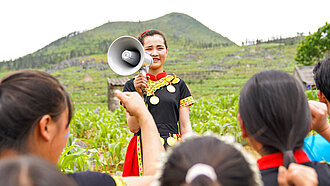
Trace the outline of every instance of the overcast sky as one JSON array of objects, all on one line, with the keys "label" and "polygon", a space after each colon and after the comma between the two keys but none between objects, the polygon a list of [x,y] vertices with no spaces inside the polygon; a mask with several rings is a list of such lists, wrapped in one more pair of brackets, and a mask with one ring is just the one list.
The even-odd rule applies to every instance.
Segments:
[{"label": "overcast sky", "polygon": [[297,32],[302,32],[307,36],[309,32],[313,33],[327,22],[330,22],[330,0],[195,0],[160,0],[156,1],[148,0],[143,1],[133,0],[45,0],[1,0],[0,5],[0,61],[5,60],[14,59],[36,51],[55,40],[68,34],[74,31],[80,31],[92,29],[109,21],[143,21],[156,18],[172,12],[177,12],[184,13],[196,19],[212,30],[219,33],[240,45],[245,40],[265,39],[278,36],[285,37],[296,36]]}]

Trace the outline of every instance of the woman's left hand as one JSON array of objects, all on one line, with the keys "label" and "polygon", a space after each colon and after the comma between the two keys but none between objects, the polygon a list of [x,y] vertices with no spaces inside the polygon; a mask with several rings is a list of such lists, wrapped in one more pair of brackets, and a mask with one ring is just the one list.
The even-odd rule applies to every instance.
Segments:
[{"label": "woman's left hand", "polygon": [[295,185],[304,186],[314,186],[318,185],[318,176],[316,172],[313,168],[307,166],[301,165],[295,163],[291,163],[288,169],[282,166],[279,167],[278,174],[278,184],[281,186],[291,186]]}]

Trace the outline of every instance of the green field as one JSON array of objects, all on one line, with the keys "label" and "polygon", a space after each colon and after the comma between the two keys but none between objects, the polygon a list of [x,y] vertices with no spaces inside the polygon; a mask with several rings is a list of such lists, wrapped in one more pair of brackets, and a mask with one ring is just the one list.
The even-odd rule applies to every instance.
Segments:
[{"label": "green field", "polygon": [[[194,132],[202,133],[209,131],[215,132],[221,135],[229,134],[234,135],[236,140],[245,144],[246,142],[240,137],[240,129],[236,119],[238,104],[238,97],[240,90],[246,81],[254,74],[262,70],[273,69],[283,70],[292,74],[294,69],[295,64],[293,58],[296,52],[295,45],[286,46],[281,44],[264,44],[257,46],[214,48],[206,50],[202,49],[193,49],[187,50],[170,48],[168,57],[165,63],[165,70],[170,73],[175,73],[186,82],[197,102],[190,109],[190,118]],[[68,172],[89,169],[112,172],[121,171],[126,151],[126,147],[132,135],[126,126],[126,120],[121,107],[113,113],[107,110],[107,77],[119,77],[112,72],[109,68],[101,71],[93,68],[84,69],[80,66],[69,68],[52,73],[56,77],[57,77],[70,93],[75,104],[76,112],[72,125],[70,143],[68,154],[63,157],[63,161],[60,162],[60,166],[63,171]],[[94,59],[95,63],[101,63],[107,60],[105,55],[95,55],[79,59],[83,61]],[[85,142],[89,146],[84,148],[75,146],[71,137],[86,139]],[[92,81],[82,81],[87,74],[92,78]],[[95,164],[88,163],[91,158]],[[308,93],[312,96],[316,94]]]},{"label": "green field", "polygon": [[[239,92],[246,81],[254,74],[262,70],[273,69],[283,70],[292,74],[295,66],[294,57],[296,53],[296,45],[268,44],[239,47],[235,46],[205,49],[195,48],[188,49],[169,47],[169,53],[164,69],[169,73],[174,73],[185,81],[197,103],[190,107],[190,117],[193,130],[198,133],[210,131],[223,135],[229,134],[234,136],[238,142],[247,143],[240,137],[240,129],[236,119],[238,104]],[[87,169],[120,174],[122,168],[128,142],[132,136],[127,127],[123,107],[111,112],[107,110],[107,78],[119,78],[108,68],[100,68],[99,64],[106,66],[106,54],[77,58],[82,65],[62,69],[51,73],[60,81],[71,95],[75,109],[75,114],[71,124],[71,133],[68,144],[59,161],[59,168],[65,172],[83,171]],[[315,92],[307,92],[308,96],[311,100],[316,98]],[[85,61],[90,61],[90,67],[85,65]],[[83,81],[86,76],[90,77],[89,81]],[[2,72],[0,76],[3,76],[9,72]],[[86,146],[80,145],[82,140]]]},{"label": "green field", "polygon": [[[238,94],[242,86],[253,74],[262,70],[271,69],[283,70],[292,73],[295,65],[293,58],[295,54],[295,45],[291,45],[287,46],[279,44],[263,44],[259,46],[233,47],[202,49],[192,49],[188,50],[178,49],[169,49],[169,54],[167,60],[164,65],[164,69],[169,73],[174,73],[185,81],[189,87],[193,95],[196,99],[206,96],[234,94]],[[70,92],[76,108],[86,108],[107,107],[107,77],[112,78],[118,78],[119,76],[114,74],[109,68],[100,70],[95,68],[85,69],[81,66],[67,68],[50,74],[58,78],[68,91]],[[96,55],[78,59],[81,61],[93,59],[94,63],[102,63],[106,66],[106,55]],[[86,75],[91,77],[93,81],[85,81],[83,80]]]}]

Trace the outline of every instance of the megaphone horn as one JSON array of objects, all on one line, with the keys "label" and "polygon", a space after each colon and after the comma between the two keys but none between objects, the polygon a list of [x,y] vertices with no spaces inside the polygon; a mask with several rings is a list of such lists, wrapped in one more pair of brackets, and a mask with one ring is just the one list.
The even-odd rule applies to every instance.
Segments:
[{"label": "megaphone horn", "polygon": [[141,74],[147,75],[149,67],[153,64],[153,60],[151,56],[145,53],[144,49],[141,43],[135,38],[131,36],[123,36],[116,39],[110,46],[107,55],[108,60],[108,64],[113,71],[118,74],[124,76],[128,76],[133,74],[139,70]]}]

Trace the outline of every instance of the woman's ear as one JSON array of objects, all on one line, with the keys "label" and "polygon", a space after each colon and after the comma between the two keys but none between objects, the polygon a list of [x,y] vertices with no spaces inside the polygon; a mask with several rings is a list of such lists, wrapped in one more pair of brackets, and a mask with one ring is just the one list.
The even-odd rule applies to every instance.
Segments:
[{"label": "woman's ear", "polygon": [[319,101],[323,103],[327,103],[327,101],[328,101],[323,93],[319,90],[317,90],[317,95],[319,99]]},{"label": "woman's ear", "polygon": [[54,125],[52,125],[52,119],[50,115],[43,115],[38,124],[39,128],[39,132],[41,137],[42,138],[47,141],[50,141],[52,137],[53,136],[54,136],[52,132],[53,132],[53,129]]},{"label": "woman's ear", "polygon": [[244,126],[243,120],[242,119],[239,113],[238,112],[237,118],[238,122],[239,122],[242,133],[242,137],[244,138],[248,137],[246,130]]}]

